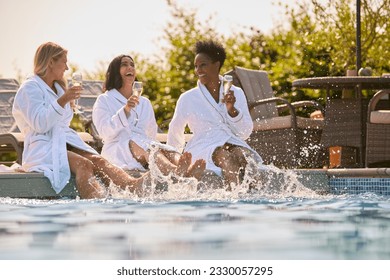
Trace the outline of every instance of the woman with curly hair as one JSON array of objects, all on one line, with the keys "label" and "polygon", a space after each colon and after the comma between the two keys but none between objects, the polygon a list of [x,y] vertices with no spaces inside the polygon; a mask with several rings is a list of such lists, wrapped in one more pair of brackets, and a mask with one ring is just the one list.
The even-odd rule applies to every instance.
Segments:
[{"label": "woman with curly hair", "polygon": [[[228,189],[233,185],[237,185],[241,182],[243,173],[248,164],[247,157],[252,157],[258,163],[262,162],[261,157],[244,141],[251,135],[253,124],[248,108],[246,98],[242,89],[234,86],[225,95],[223,85],[223,77],[219,74],[226,57],[226,53],[222,45],[214,41],[198,41],[196,45],[195,68],[195,73],[198,77],[197,86],[181,95],[178,100],[173,118],[169,126],[168,139],[168,144],[192,154],[192,160],[206,159],[206,169],[213,171],[218,175],[222,176]],[[185,146],[184,135],[184,129],[187,124],[193,134],[192,138]]]}]

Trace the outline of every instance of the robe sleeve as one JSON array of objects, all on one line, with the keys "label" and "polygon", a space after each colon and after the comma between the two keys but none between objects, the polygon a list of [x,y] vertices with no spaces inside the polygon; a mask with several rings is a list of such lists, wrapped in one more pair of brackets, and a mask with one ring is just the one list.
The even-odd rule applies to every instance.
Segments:
[{"label": "robe sleeve", "polygon": [[62,117],[65,112],[65,108],[61,107],[56,100],[51,101],[51,103],[47,103],[46,98],[45,100],[44,95],[48,93],[42,91],[42,89],[34,82],[32,81],[25,84],[25,86],[21,87],[18,93],[15,97],[15,100],[13,110],[16,115],[23,118],[28,125],[35,131],[38,133],[45,133],[49,131],[54,127],[60,122]]},{"label": "robe sleeve", "polygon": [[[137,129],[143,130],[146,135],[151,139],[155,140],[157,135],[157,128],[158,128],[153,108],[151,103],[149,99],[141,97],[142,104],[139,120],[138,119],[138,123],[136,126]],[[140,106],[141,104],[140,102],[138,106]]]},{"label": "robe sleeve", "polygon": [[233,133],[241,139],[245,140],[249,137],[253,130],[253,122],[250,115],[245,95],[242,89],[235,87],[234,92],[236,99],[235,107],[238,109],[239,113],[236,117],[231,117],[227,112],[227,118],[228,124]]},{"label": "robe sleeve", "polygon": [[174,147],[179,151],[182,152],[184,148],[185,144],[184,130],[186,125],[187,125],[187,120],[186,113],[184,113],[189,111],[187,110],[186,109],[186,105],[181,95],[178,100],[176,106],[174,114],[172,119],[169,125],[167,144]]},{"label": "robe sleeve", "polygon": [[108,99],[101,94],[97,99],[94,105],[93,110],[92,116],[93,122],[99,134],[103,139],[107,139],[116,138],[119,134],[121,130],[129,126],[129,124],[125,112],[122,106],[113,116],[110,110],[108,103]]}]

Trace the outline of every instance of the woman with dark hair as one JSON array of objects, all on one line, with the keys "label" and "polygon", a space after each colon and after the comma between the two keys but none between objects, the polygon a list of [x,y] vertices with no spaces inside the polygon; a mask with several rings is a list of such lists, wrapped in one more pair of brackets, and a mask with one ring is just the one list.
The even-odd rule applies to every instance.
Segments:
[{"label": "woman with dark hair", "polygon": [[[193,160],[206,159],[206,169],[213,171],[217,174],[222,176],[228,189],[241,182],[243,172],[247,166],[249,156],[253,158],[257,164],[262,163],[262,159],[245,141],[252,132],[253,124],[249,111],[245,95],[241,88],[231,86],[230,91],[224,95],[223,78],[219,73],[226,57],[226,53],[222,45],[214,41],[198,41],[196,45],[195,72],[198,77],[197,86],[181,95],[178,100],[173,118],[169,126],[168,139],[168,144],[192,154]],[[184,137],[184,129],[187,124],[193,134],[192,138],[185,146]]]},{"label": "woman with dark hair", "polygon": [[178,167],[180,161],[191,163],[191,153],[185,153],[182,155],[174,148],[156,141],[157,129],[157,125],[152,105],[149,99],[145,97],[133,94],[133,84],[136,78],[136,70],[134,60],[128,55],[119,55],[112,60],[108,67],[106,74],[105,86],[106,92],[98,97],[94,105],[92,117],[95,126],[104,143],[101,154],[105,158],[114,164],[126,170],[135,170],[144,171],[148,168],[151,154],[153,154],[153,160],[163,175],[167,175],[173,172],[178,175],[188,177],[194,177],[198,179],[202,177],[205,166],[205,161],[201,159],[195,161],[192,165],[185,169]]},{"label": "woman with dark hair", "polygon": [[121,169],[111,164],[84,142],[74,130],[69,127],[74,112],[69,104],[80,97],[81,86],[67,88],[64,77],[64,72],[68,70],[67,61],[67,50],[52,42],[48,42],[40,45],[35,54],[34,63],[34,75],[26,80],[20,87],[15,97],[12,112],[18,127],[25,137],[24,144],[22,168],[26,171],[42,172],[50,181],[52,186],[56,193],[60,193],[69,181],[72,172],[75,176],[76,186],[81,198],[96,198],[105,197],[106,193],[98,178],[107,186],[111,182],[120,187],[139,194],[143,193],[143,182],[147,175],[137,179],[130,176]]}]

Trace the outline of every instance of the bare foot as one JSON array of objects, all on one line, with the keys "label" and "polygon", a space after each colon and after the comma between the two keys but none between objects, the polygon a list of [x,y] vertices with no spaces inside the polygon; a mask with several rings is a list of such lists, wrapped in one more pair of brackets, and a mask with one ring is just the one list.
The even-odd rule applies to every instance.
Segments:
[{"label": "bare foot", "polygon": [[206,161],[202,159],[198,159],[188,168],[185,174],[185,177],[193,177],[199,180],[203,177],[206,166]]},{"label": "bare foot", "polygon": [[131,192],[139,196],[140,197],[144,196],[148,186],[150,186],[152,182],[150,172],[146,172],[139,177],[138,178],[134,178],[134,180],[131,187],[128,188]]},{"label": "bare foot", "polygon": [[191,164],[192,157],[191,153],[185,152],[180,157],[178,161],[177,167],[175,171],[176,175],[180,176],[184,176]]}]

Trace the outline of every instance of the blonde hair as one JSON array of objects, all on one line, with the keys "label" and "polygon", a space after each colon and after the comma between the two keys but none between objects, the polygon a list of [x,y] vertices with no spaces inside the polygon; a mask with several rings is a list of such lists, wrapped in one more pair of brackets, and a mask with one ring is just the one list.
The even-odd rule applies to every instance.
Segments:
[{"label": "blonde hair", "polygon": [[[50,63],[52,59],[56,62],[62,55],[67,54],[67,50],[63,48],[57,44],[52,42],[48,42],[39,46],[35,54],[34,61],[34,73],[39,76],[43,77],[47,74],[47,70]],[[60,84],[65,90],[66,86],[66,82],[64,78],[61,80],[56,80],[56,82]]]}]

